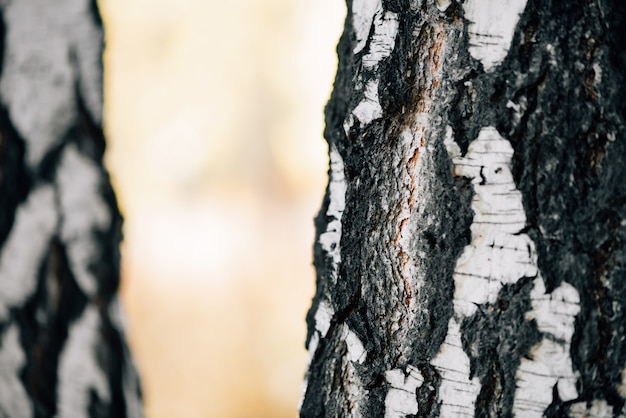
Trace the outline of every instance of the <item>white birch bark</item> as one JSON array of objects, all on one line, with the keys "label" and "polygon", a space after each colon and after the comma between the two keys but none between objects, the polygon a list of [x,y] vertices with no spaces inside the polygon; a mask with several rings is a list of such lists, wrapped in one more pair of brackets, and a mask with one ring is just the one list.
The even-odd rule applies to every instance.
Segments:
[{"label": "white birch bark", "polygon": [[326,136],[330,151],[329,186],[317,221],[318,237],[314,250],[318,288],[308,316],[310,359],[300,412],[301,417],[339,416],[432,417],[583,417],[617,417],[626,414],[625,368],[626,362],[626,289],[623,278],[626,273],[626,165],[625,115],[623,75],[626,69],[624,20],[626,9],[606,1],[551,3],[529,1],[357,0],[349,2],[346,26],[338,47],[339,65],[333,93],[326,109]]},{"label": "white birch bark", "polygon": [[0,415],[14,417],[138,417],[142,415],[138,378],[124,340],[124,328],[116,296],[119,279],[119,248],[121,219],[107,174],[103,167],[104,138],[102,134],[102,55],[103,35],[97,4],[90,0],[64,0],[51,2],[38,0],[5,0],[0,2],[1,31],[0,117],[0,329]]}]

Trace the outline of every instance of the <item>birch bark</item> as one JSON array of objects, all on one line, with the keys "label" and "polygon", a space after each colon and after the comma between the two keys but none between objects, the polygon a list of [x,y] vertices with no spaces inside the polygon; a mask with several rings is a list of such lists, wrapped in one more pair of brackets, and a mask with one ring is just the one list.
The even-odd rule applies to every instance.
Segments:
[{"label": "birch bark", "polygon": [[339,66],[331,99],[326,108],[326,136],[330,151],[329,185],[316,224],[318,235],[314,248],[317,290],[307,317],[310,359],[300,411],[301,417],[502,417],[617,417],[626,416],[626,177],[625,98],[626,50],[626,6],[603,0],[561,2],[528,0],[351,0],[338,50]]},{"label": "birch bark", "polygon": [[102,163],[105,144],[102,129],[102,25],[95,0],[1,0],[0,5],[0,306],[0,417],[140,417],[142,412],[138,379],[125,342],[123,319],[116,293],[119,282],[119,246],[122,222],[108,176]]}]

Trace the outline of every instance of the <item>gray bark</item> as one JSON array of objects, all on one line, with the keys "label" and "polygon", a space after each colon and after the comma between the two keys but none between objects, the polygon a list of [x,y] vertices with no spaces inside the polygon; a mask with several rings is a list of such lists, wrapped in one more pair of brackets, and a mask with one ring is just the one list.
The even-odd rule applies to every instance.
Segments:
[{"label": "gray bark", "polygon": [[[339,65],[333,92],[326,109],[326,136],[330,151],[329,186],[316,222],[317,238],[314,248],[317,290],[307,317],[310,362],[300,415],[304,417],[364,416],[607,417],[626,416],[626,130],[626,6],[609,0],[567,1],[487,2],[492,6],[474,13],[472,7],[481,1],[387,0],[347,0],[348,14],[338,47]],[[512,16],[514,3],[522,5],[509,41],[496,27]]]},{"label": "gray bark", "polygon": [[119,247],[122,221],[103,161],[105,142],[102,130],[102,24],[95,0],[2,0],[0,4],[0,379],[0,417],[138,417],[142,415],[138,378],[125,341],[123,318],[116,294],[119,282]]}]

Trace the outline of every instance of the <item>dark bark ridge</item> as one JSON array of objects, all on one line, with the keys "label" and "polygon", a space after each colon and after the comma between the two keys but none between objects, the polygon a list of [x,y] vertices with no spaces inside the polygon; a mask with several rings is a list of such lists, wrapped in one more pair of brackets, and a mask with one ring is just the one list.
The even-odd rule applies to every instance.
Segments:
[{"label": "dark bark ridge", "polygon": [[[453,409],[445,400],[446,375],[439,360],[452,332],[448,321],[458,321],[463,352],[469,361],[468,385],[474,380],[477,392],[470,411],[456,413],[488,417],[517,415],[527,407],[529,416],[618,416],[625,413],[626,369],[624,268],[626,221],[626,143],[624,139],[625,95],[624,7],[604,1],[526,2],[505,55],[494,65],[469,53],[476,41],[471,35],[466,2],[400,1],[363,2],[349,1],[345,29],[338,46],[339,65],[333,93],[326,109],[326,136],[333,161],[342,162],[346,203],[336,211],[339,176],[331,166],[329,187],[316,222],[317,238],[314,248],[317,291],[307,318],[309,328],[307,346],[312,354],[300,416],[445,416]],[[515,191],[523,205],[523,228],[507,235],[530,243],[524,257],[536,267],[499,286],[494,298],[460,316],[456,310],[460,256],[475,244],[470,230],[482,214],[472,209],[480,186],[489,186],[488,164],[483,164],[475,177],[462,175],[458,163],[474,156],[487,127],[512,148],[508,163]],[[540,362],[544,347],[558,347],[570,361],[571,373],[556,374],[548,392],[551,402],[527,406],[520,379]],[[539,308],[553,299],[569,306],[574,336],[547,330]],[[408,392],[417,406],[395,411],[388,409],[401,391]],[[369,25],[362,23],[366,2],[375,9]],[[451,141],[458,145],[456,157],[451,154]],[[394,370],[403,372],[397,384]]]},{"label": "dark bark ridge", "polygon": [[102,100],[102,57],[103,33],[96,1],[68,0],[44,4],[32,1],[5,1],[0,5],[2,70],[0,77],[0,359],[3,369],[0,373],[0,416],[135,417],[142,415],[138,378],[125,341],[123,320],[116,294],[119,282],[121,226],[122,220],[108,174],[102,165],[105,143],[101,126]]}]

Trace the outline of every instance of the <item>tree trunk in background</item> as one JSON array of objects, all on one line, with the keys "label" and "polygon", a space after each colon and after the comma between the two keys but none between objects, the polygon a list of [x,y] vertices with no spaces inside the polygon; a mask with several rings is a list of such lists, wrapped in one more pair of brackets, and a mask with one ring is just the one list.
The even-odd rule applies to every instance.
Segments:
[{"label": "tree trunk in background", "polygon": [[114,194],[102,162],[105,145],[102,130],[102,26],[96,3],[92,0],[5,0],[0,3],[1,27],[0,125],[0,415],[8,417],[138,417],[142,415],[138,379],[124,339],[124,325],[116,293],[119,282],[119,244],[121,236],[121,219]]},{"label": "tree trunk in background", "polygon": [[584,417],[626,417],[626,144],[624,119],[626,115],[626,5],[606,0],[539,1],[535,0],[352,0],[338,49],[339,67],[333,93],[325,113],[331,165],[329,185],[316,225],[315,263],[317,270],[317,291],[307,318],[310,361],[300,413],[304,417],[456,417]]}]

